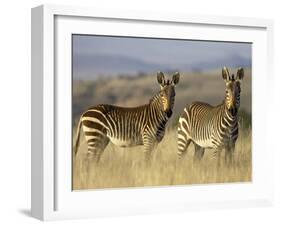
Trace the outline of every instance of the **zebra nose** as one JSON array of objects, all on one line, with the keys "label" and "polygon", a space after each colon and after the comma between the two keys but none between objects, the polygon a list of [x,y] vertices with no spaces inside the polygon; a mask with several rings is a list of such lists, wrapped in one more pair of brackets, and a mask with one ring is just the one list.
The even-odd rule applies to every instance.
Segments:
[{"label": "zebra nose", "polygon": [[172,114],[173,113],[171,109],[170,109],[166,111],[167,116],[170,118]]}]

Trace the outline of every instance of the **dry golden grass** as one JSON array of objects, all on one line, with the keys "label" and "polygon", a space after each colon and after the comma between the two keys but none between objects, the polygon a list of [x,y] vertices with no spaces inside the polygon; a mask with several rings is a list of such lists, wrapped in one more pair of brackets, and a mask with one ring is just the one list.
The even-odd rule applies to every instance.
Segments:
[{"label": "dry golden grass", "polygon": [[183,160],[178,160],[177,155],[177,137],[176,130],[171,130],[166,132],[164,139],[158,145],[154,151],[150,168],[144,165],[144,159],[143,146],[128,148],[120,148],[110,143],[105,150],[99,164],[94,166],[88,176],[83,167],[83,157],[87,147],[86,143],[82,138],[77,157],[73,162],[73,190],[86,189],[117,188],[126,187],[160,186],[193,184],[214,183],[237,182],[244,182],[251,181],[252,175],[251,131],[241,131],[237,142],[234,157],[234,166],[228,167],[223,164],[224,152],[221,154],[222,162],[221,168],[217,168],[216,159],[212,158],[213,150],[206,150],[204,157],[199,164],[194,164],[193,159],[194,147],[192,143],[188,149],[188,153]]}]

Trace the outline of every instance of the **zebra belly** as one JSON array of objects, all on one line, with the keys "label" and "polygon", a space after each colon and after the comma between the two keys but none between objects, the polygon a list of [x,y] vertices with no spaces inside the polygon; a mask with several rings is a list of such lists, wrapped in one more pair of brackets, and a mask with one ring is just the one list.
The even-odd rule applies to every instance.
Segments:
[{"label": "zebra belly", "polygon": [[143,143],[141,141],[127,140],[123,140],[112,137],[109,137],[110,141],[117,146],[124,147],[130,147],[140,145]]},{"label": "zebra belly", "polygon": [[214,148],[214,145],[211,140],[193,140],[195,143],[203,148]]},{"label": "zebra belly", "polygon": [[213,143],[212,140],[208,140],[204,141],[193,140],[196,144],[204,148],[214,149],[219,148],[223,148],[227,147],[229,143],[232,140],[228,139],[223,139],[221,140],[217,140],[216,143]]}]

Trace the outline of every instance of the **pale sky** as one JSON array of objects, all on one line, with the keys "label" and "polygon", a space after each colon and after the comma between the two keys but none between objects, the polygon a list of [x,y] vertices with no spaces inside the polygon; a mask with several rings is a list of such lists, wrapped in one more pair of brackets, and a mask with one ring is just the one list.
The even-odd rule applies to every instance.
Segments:
[{"label": "pale sky", "polygon": [[179,70],[206,69],[213,69],[216,67],[220,67],[226,63],[228,67],[245,66],[251,66],[251,44],[247,43],[220,42],[200,41],[158,39],[142,38],[109,37],[103,36],[73,35],[73,66],[74,78],[94,77],[98,74],[106,74],[135,73],[139,71],[147,72],[164,69],[163,70],[176,68]]}]

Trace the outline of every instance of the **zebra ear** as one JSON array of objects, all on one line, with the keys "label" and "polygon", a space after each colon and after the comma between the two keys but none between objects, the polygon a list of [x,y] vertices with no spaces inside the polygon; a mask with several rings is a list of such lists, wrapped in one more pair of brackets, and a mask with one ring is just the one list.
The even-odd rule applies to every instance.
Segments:
[{"label": "zebra ear", "polygon": [[165,83],[165,77],[163,73],[164,72],[159,71],[158,73],[157,71],[157,80],[159,84],[163,86]]},{"label": "zebra ear", "polygon": [[243,68],[239,68],[237,71],[236,80],[242,80],[244,76],[244,69]]},{"label": "zebra ear", "polygon": [[173,75],[172,80],[172,81],[175,85],[178,84],[180,77],[180,76],[179,72],[177,72]]},{"label": "zebra ear", "polygon": [[229,70],[224,66],[222,70],[222,76],[225,81],[231,80],[230,79]]}]

